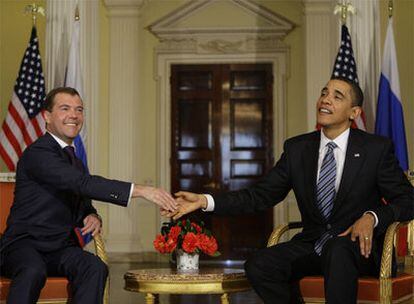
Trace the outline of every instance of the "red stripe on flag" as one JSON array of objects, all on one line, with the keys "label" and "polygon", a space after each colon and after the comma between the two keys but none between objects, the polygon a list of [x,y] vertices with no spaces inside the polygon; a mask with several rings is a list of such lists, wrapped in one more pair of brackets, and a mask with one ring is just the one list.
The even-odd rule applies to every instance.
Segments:
[{"label": "red stripe on flag", "polygon": [[7,123],[4,123],[2,128],[4,133],[6,136],[9,142],[13,147],[18,157],[20,157],[22,153],[22,150],[20,145],[15,136],[9,127]]},{"label": "red stripe on flag", "polygon": [[[12,103],[13,102],[10,102],[9,107],[9,112],[11,116],[12,116],[23,135],[24,140],[26,144],[26,146],[29,146],[32,142],[32,140],[30,136],[27,131],[25,124],[23,120]],[[20,157],[21,153],[19,156]]]},{"label": "red stripe on flag", "polygon": [[0,155],[4,161],[10,171],[15,171],[15,166],[12,160],[9,156],[8,154],[1,143],[0,144]]},{"label": "red stripe on flag", "polygon": [[[39,137],[43,135],[43,133],[41,129],[37,120],[37,116],[33,118],[32,117],[31,122],[36,133],[37,137]],[[37,114],[40,115],[41,115],[41,113]]]}]

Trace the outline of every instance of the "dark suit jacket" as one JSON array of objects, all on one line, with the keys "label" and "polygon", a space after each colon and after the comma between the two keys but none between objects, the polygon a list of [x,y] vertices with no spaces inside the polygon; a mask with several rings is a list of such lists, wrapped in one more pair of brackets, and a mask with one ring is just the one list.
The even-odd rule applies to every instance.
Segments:
[{"label": "dark suit jacket", "polygon": [[[413,188],[400,168],[393,151],[393,146],[390,140],[358,130],[351,129],[348,144],[342,177],[329,221],[324,220],[316,205],[316,182],[320,135],[319,131],[295,137],[287,140],[284,145],[284,151],[280,159],[267,175],[258,183],[247,189],[222,194],[214,196],[215,204],[215,213],[220,214],[230,214],[249,213],[266,209],[275,205],[284,199],[290,190],[294,191],[304,226],[303,231],[294,237],[307,241],[316,241],[325,231],[330,230],[333,236],[343,232],[367,211],[372,210],[378,215],[379,223],[375,230],[376,237],[383,234],[388,226],[394,221],[412,220],[413,216],[414,197]],[[382,203],[381,198],[385,198],[389,204]]]},{"label": "dark suit jacket", "polygon": [[[129,196],[131,184],[91,175],[71,165],[68,155],[63,150],[50,134],[46,133],[25,150],[17,165],[14,201],[7,222],[7,227],[1,240],[0,249],[17,240],[26,239],[39,249],[47,251],[55,250],[66,245],[72,234],[75,226],[82,226],[83,219],[88,215],[97,212],[91,203],[91,199],[109,202],[119,205],[126,206]],[[78,203],[74,199],[74,195],[78,197]]]}]

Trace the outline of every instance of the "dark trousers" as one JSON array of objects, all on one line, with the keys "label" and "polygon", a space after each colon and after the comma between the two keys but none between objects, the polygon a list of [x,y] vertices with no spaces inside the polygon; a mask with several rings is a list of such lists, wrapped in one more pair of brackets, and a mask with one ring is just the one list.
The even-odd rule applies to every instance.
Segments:
[{"label": "dark trousers", "polygon": [[360,254],[359,242],[353,242],[347,237],[336,237],[328,241],[324,247],[321,256],[316,255],[313,243],[294,240],[260,250],[245,263],[246,274],[253,288],[266,304],[289,303],[302,303],[297,282],[301,278],[305,276],[318,275],[324,275],[326,301],[331,304],[356,303],[358,282],[358,276],[367,274],[371,275],[376,274],[378,270],[371,257],[367,259]]},{"label": "dark trousers", "polygon": [[3,268],[4,275],[12,279],[12,281],[7,300],[7,304],[27,304],[36,303],[43,287],[46,281],[46,276],[63,276],[67,277],[71,285],[72,299],[71,303],[83,303],[98,304],[103,302],[103,296],[105,284],[108,273],[107,267],[98,257],[75,246],[71,246],[51,252],[43,252],[39,251],[24,241],[18,241],[5,250]]}]

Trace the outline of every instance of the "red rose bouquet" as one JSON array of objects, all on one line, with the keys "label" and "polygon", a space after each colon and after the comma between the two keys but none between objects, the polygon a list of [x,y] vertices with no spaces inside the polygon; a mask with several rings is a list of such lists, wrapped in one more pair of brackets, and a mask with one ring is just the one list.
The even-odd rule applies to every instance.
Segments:
[{"label": "red rose bouquet", "polygon": [[188,219],[186,220],[180,220],[176,222],[164,223],[161,229],[161,234],[157,235],[153,243],[155,249],[161,253],[171,253],[176,250],[182,250],[185,252],[190,254],[203,252],[204,253],[211,256],[220,256],[216,239],[212,236],[210,231],[204,228],[204,222],[196,223]]}]

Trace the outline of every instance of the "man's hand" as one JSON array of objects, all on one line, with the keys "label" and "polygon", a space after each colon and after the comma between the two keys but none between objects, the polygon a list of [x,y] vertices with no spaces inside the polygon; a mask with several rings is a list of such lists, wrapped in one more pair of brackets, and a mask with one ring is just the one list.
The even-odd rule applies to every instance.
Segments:
[{"label": "man's hand", "polygon": [[93,237],[101,232],[101,224],[102,224],[100,219],[97,215],[93,214],[89,214],[89,215],[85,217],[83,221],[84,225],[84,226],[81,230],[82,235],[84,235],[91,232]]},{"label": "man's hand", "polygon": [[144,186],[135,184],[134,189],[132,195],[133,198],[137,197],[141,197],[146,199],[160,206],[164,210],[171,212],[175,212],[178,206],[171,194],[162,189],[149,186]]},{"label": "man's hand", "polygon": [[366,213],[360,218],[350,227],[344,232],[338,235],[341,236],[345,236],[351,234],[351,240],[355,242],[357,238],[359,239],[360,251],[362,255],[368,258],[371,252],[372,246],[372,240],[375,220],[374,216],[370,213]]},{"label": "man's hand", "polygon": [[207,200],[205,196],[200,194],[193,193],[189,192],[181,191],[174,194],[177,198],[176,199],[177,204],[178,202],[179,207],[177,211],[173,212],[169,212],[161,209],[161,216],[171,217],[176,220],[185,215],[199,209],[205,209],[207,206]]}]

